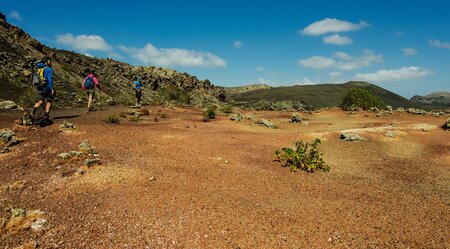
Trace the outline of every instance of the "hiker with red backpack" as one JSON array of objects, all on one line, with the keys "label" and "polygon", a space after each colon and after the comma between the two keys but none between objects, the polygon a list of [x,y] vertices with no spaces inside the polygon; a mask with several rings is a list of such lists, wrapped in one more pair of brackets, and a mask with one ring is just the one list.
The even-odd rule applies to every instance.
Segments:
[{"label": "hiker with red backpack", "polygon": [[83,80],[82,84],[82,88],[86,93],[88,97],[88,108],[86,112],[87,113],[93,110],[92,104],[94,96],[95,96],[95,88],[100,89],[100,85],[97,78],[95,77],[95,73],[93,69],[91,69],[87,71],[89,72],[89,73],[87,77]]},{"label": "hiker with red backpack", "polygon": [[45,108],[44,115],[43,119],[47,119],[49,123],[53,123],[49,115],[50,110],[54,99],[55,92],[53,88],[53,71],[51,62],[50,58],[46,56],[40,61],[36,64],[35,69],[33,73],[33,85],[35,85],[38,91],[37,100],[31,112],[31,116],[33,120],[37,120],[36,115],[37,110],[45,101]]}]

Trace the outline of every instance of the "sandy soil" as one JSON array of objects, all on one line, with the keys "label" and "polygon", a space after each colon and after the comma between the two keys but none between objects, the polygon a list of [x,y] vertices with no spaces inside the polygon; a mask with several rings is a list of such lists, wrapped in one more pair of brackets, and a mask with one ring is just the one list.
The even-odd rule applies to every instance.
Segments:
[{"label": "sandy soil", "polygon": [[[106,116],[127,109],[118,107],[86,114],[78,109],[54,111],[55,125],[34,129],[13,128],[13,120],[18,117],[18,113],[0,113],[0,128],[11,128],[26,141],[12,148],[12,152],[0,155],[0,187],[25,180],[25,187],[0,192],[0,218],[9,218],[8,207],[45,211],[47,222],[44,230],[23,229],[13,232],[3,228],[0,232],[0,248],[13,248],[36,240],[42,248],[450,248],[450,133],[439,128],[447,117],[419,116],[402,113],[378,117],[374,113],[360,112],[353,116],[337,109],[302,115],[309,125],[288,123],[291,112],[253,112],[257,117],[269,119],[279,125],[279,129],[270,129],[247,122],[235,122],[222,115],[210,122],[202,122],[200,109],[149,107],[152,113],[136,123],[124,120],[119,124],[108,124],[103,121]],[[331,167],[331,172],[310,174],[303,172],[291,173],[274,160],[273,152],[283,147],[290,147],[295,140],[310,141],[317,137],[323,139],[320,147],[326,161]],[[76,149],[85,138],[97,149],[103,163],[90,168],[81,176],[76,173],[83,164],[83,160],[70,160],[62,164],[55,161],[57,154]],[[347,130],[365,137],[369,141],[341,142],[338,135]],[[64,119],[76,125],[77,130],[71,133],[61,132],[58,128]],[[395,131],[397,136],[391,139],[383,134],[388,130]],[[167,115],[156,123],[153,118],[163,113]]]}]

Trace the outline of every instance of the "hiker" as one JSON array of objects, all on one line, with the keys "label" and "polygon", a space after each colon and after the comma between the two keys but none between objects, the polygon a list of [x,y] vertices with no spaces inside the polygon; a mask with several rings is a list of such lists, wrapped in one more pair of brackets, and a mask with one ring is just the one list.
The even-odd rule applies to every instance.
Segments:
[{"label": "hiker", "polygon": [[95,76],[95,73],[93,69],[91,69],[87,71],[89,72],[89,73],[87,77],[83,80],[82,84],[82,88],[86,93],[88,97],[88,108],[86,112],[87,113],[93,110],[92,104],[93,98],[95,95],[95,88],[100,89],[100,86],[98,80]]},{"label": "hiker", "polygon": [[138,76],[136,76],[136,80],[134,82],[133,86],[135,91],[136,103],[136,107],[140,107],[140,101],[142,94],[142,83],[138,80],[140,80],[140,77]]},{"label": "hiker", "polygon": [[36,99],[37,99],[36,103],[35,103],[31,112],[31,118],[35,120],[36,116],[37,109],[45,102],[44,119],[51,120],[49,115],[52,104],[54,98],[55,92],[53,88],[53,71],[51,63],[51,59],[49,57],[45,57],[37,63],[36,68],[33,75],[33,83],[37,88],[38,94]]}]

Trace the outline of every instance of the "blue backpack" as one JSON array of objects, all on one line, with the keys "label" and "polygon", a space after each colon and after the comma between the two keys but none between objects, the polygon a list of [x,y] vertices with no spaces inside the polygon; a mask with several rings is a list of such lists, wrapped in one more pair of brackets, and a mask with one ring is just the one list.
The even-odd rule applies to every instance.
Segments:
[{"label": "blue backpack", "polygon": [[93,78],[88,76],[89,77],[86,77],[84,84],[84,88],[89,90],[94,88],[94,83]]}]

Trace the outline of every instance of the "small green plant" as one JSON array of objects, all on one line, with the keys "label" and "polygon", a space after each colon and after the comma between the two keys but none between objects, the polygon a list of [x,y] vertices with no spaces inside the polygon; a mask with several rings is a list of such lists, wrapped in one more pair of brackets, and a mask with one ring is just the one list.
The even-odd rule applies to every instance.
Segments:
[{"label": "small green plant", "polygon": [[384,104],[382,100],[379,97],[375,96],[367,90],[363,89],[353,88],[347,91],[343,97],[342,100],[341,106],[343,110],[348,110],[346,111],[357,109],[369,110],[372,107],[383,108]]},{"label": "small green plant", "polygon": [[233,112],[234,107],[231,105],[228,104],[226,105],[221,106],[220,111],[226,114],[229,114]]},{"label": "small green plant", "polygon": [[217,107],[215,106],[210,106],[210,108],[209,106],[205,112],[203,112],[203,114],[204,118],[209,119],[214,119],[216,117],[216,113]]},{"label": "small green plant", "polygon": [[113,114],[114,115],[108,115],[105,120],[106,123],[112,123],[116,124],[120,122],[120,118],[117,116]]},{"label": "small green plant", "polygon": [[129,121],[132,122],[138,122],[140,120],[140,116],[138,115],[129,115],[128,118]]},{"label": "small green plant", "polygon": [[317,137],[313,142],[309,144],[302,141],[295,142],[294,149],[290,148],[282,148],[281,151],[277,151],[273,154],[277,157],[277,161],[281,162],[283,167],[290,166],[291,172],[295,172],[299,169],[308,172],[313,172],[316,170],[321,170],[325,172],[330,171],[330,167],[326,164],[322,157],[323,154],[319,153],[318,146],[321,142]]}]

